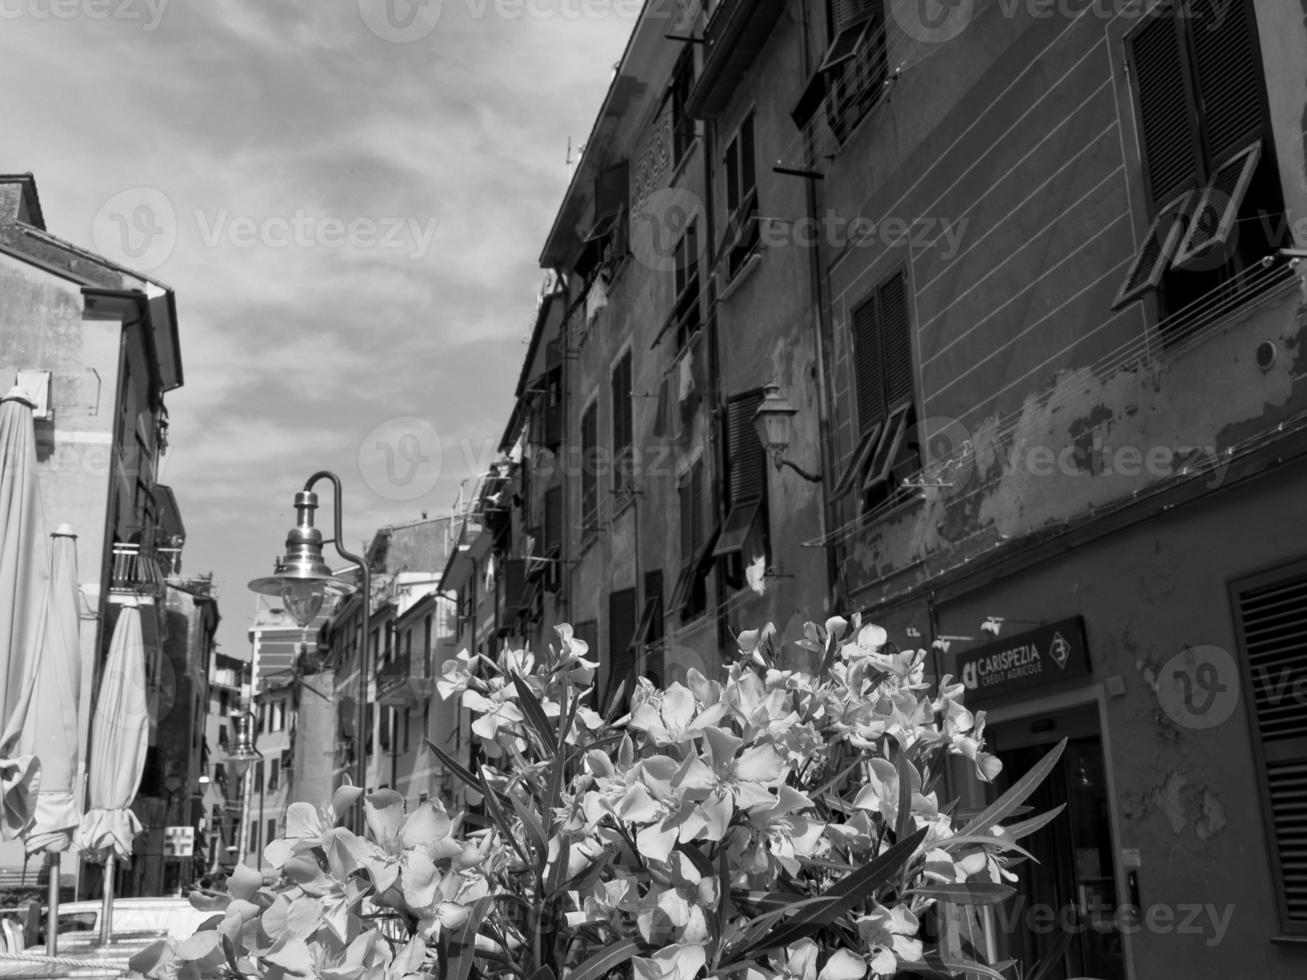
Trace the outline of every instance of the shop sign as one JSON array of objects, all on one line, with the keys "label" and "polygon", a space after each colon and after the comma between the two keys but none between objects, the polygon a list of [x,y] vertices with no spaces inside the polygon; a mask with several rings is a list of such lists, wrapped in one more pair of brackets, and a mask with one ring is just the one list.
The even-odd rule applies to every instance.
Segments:
[{"label": "shop sign", "polygon": [[193,857],[195,836],[194,826],[169,826],[165,828],[164,847],[164,857]]},{"label": "shop sign", "polygon": [[961,652],[957,656],[955,673],[966,687],[969,699],[987,699],[1090,675],[1091,666],[1081,617],[1074,617]]}]

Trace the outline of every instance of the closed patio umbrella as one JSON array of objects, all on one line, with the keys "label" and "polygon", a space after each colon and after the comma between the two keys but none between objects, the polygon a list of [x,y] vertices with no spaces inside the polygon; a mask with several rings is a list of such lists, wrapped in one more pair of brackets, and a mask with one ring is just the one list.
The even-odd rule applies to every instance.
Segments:
[{"label": "closed patio umbrella", "polygon": [[101,940],[108,941],[112,915],[113,874],[117,860],[130,860],[133,840],[143,827],[130,808],[142,777],[148,745],[149,720],[147,700],[144,649],[140,612],[135,606],[122,606],[112,637],[95,706],[89,748],[88,811],[82,819],[75,840],[90,859],[105,861],[104,910],[101,919]]},{"label": "closed patio umbrella", "polygon": [[66,523],[53,532],[50,562],[51,572],[45,607],[45,643],[39,660],[27,722],[19,743],[21,752],[39,757],[42,766],[34,820],[23,834],[28,854],[44,852],[50,855],[47,919],[47,951],[53,956],[57,951],[57,917],[61,853],[69,848],[82,816],[75,793],[79,758],[79,706],[81,685],[80,611],[81,605],[76,559],[76,536]]},{"label": "closed patio umbrella", "polygon": [[11,840],[31,821],[31,795],[39,778],[39,764],[31,755],[19,755],[19,742],[26,719],[35,677],[34,669],[44,630],[42,612],[49,572],[45,529],[37,479],[32,401],[17,387],[0,399],[0,838]]}]

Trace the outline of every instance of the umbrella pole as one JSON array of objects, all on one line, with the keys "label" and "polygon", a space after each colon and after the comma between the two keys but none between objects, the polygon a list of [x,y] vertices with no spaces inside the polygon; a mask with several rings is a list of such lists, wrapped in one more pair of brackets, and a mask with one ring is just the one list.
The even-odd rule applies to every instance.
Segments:
[{"label": "umbrella pole", "polygon": [[56,956],[58,949],[58,910],[60,894],[60,852],[53,852],[49,857],[46,938],[46,949],[49,956]]},{"label": "umbrella pole", "polygon": [[104,877],[103,898],[100,921],[99,939],[100,945],[106,945],[111,941],[112,927],[112,915],[114,884],[116,865],[116,857],[111,855],[106,858],[104,869]]}]

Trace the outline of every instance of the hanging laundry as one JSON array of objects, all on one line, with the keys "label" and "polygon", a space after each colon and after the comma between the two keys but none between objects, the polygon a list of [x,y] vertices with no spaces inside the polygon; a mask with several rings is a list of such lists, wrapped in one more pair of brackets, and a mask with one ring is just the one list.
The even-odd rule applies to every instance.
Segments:
[{"label": "hanging laundry", "polygon": [[669,380],[665,374],[660,380],[656,410],[653,427],[653,436],[658,437],[665,437],[669,435]]},{"label": "hanging laundry", "polygon": [[693,371],[693,349],[687,348],[679,363],[678,402],[685,402],[695,390]]}]

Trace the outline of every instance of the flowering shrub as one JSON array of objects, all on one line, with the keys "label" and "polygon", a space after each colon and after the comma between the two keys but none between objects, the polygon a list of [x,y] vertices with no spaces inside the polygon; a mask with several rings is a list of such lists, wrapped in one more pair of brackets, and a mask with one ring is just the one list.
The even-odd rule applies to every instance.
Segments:
[{"label": "flowering shrub", "polygon": [[191,901],[216,913],[212,923],[190,940],[157,944],[133,960],[133,969],[150,977],[248,976],[378,980],[424,974],[452,980],[479,976],[525,980],[593,980],[614,973],[640,980],[693,980],[703,974],[751,980],[854,980],[909,974],[1001,975],[992,967],[978,967],[939,939],[944,908],[997,902],[1013,894],[1011,861],[1027,854],[1016,841],[1046,825],[1058,811],[1005,824],[1056,761],[1060,746],[991,806],[964,824],[936,796],[950,755],[976,780],[993,780],[1001,766],[983,747],[984,716],[962,705],[963,686],[946,675],[933,692],[925,679],[925,651],[895,651],[881,628],[835,618],[805,631],[814,672],[778,667],[772,627],[740,635],[740,656],[718,681],[693,672],[662,690],[636,679],[627,715],[617,718],[620,691],[604,717],[589,705],[597,664],[566,625],[548,652],[506,651],[495,661],[465,653],[445,665],[438,691],[470,708],[481,761],[468,767],[430,746],[484,806],[484,827],[429,801],[406,814],[399,794],[386,789],[362,800],[369,834],[363,838],[337,824],[361,791],[343,786],[329,808],[294,803],[287,812],[286,836],[269,844],[264,856],[280,876],[272,888],[252,869],[238,868],[224,895],[196,895]]}]

